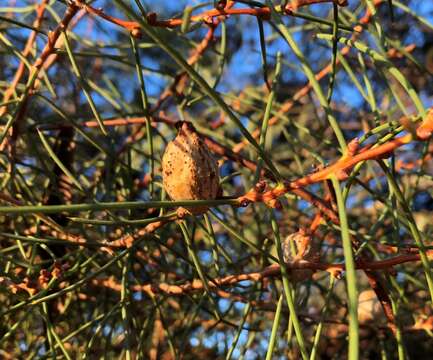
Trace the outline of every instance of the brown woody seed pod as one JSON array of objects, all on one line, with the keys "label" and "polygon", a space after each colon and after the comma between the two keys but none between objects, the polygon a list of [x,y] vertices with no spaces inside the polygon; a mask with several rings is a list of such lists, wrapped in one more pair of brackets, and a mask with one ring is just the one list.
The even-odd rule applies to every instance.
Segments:
[{"label": "brown woody seed pod", "polygon": [[[282,243],[283,258],[286,263],[295,262],[302,260],[315,261],[317,257],[317,253],[314,244],[312,244],[312,237],[305,232],[302,229],[297,232],[288,235]],[[309,279],[313,275],[314,271],[310,269],[294,269],[289,272],[289,276],[293,282],[298,282],[303,281]],[[293,249],[295,253],[293,255]]]},{"label": "brown woody seed pod", "polygon": [[373,322],[377,324],[380,323],[384,323],[385,317],[382,306],[379,300],[376,295],[375,291],[371,289],[363,291],[359,293],[358,300],[358,320],[360,324],[365,324]]},{"label": "brown woody seed pod", "polygon": [[[202,200],[215,199],[219,192],[219,174],[217,161],[213,157],[209,149],[200,137],[193,126],[190,122],[180,122],[177,124],[178,132],[176,138],[167,145],[162,160],[163,186],[172,200]],[[182,215],[186,212],[192,214],[201,214],[208,210],[207,206],[179,208],[179,214]]]}]

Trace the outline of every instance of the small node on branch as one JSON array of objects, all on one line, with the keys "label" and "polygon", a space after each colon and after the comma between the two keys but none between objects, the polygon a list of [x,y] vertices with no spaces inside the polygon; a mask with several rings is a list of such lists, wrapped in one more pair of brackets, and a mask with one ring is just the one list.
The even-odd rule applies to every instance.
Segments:
[{"label": "small node on branch", "polygon": [[347,147],[348,152],[348,156],[352,156],[356,155],[357,152],[359,148],[359,139],[357,138],[353,138],[348,145],[348,149]]},{"label": "small node on branch", "polygon": [[282,210],[283,208],[282,204],[281,203],[278,199],[273,199],[266,201],[265,204],[270,207],[277,210]]},{"label": "small node on branch", "polygon": [[249,200],[244,198],[244,200],[243,198],[240,202],[240,207],[246,207],[252,202]]},{"label": "small node on branch", "polygon": [[53,269],[51,272],[51,275],[53,278],[60,279],[63,277],[64,271],[66,271],[69,267],[68,263],[63,265],[58,261],[57,260],[54,262]]},{"label": "small node on branch", "polygon": [[182,220],[188,215],[188,211],[184,208],[183,207],[179,207],[176,211],[176,215],[178,220]]},{"label": "small node on branch", "polygon": [[411,118],[407,116],[403,116],[400,120],[401,125],[402,125],[407,132],[409,132],[415,139],[418,135],[417,134],[417,128],[415,124],[411,119]]},{"label": "small node on branch", "polygon": [[48,286],[48,284],[51,279],[51,273],[46,269],[41,269],[40,272],[39,276],[37,280],[38,284],[40,289],[46,289]]},{"label": "small node on branch", "polygon": [[339,170],[335,173],[335,174],[338,180],[340,181],[344,181],[348,179],[350,175],[348,173],[346,170],[341,169]]},{"label": "small node on branch", "polygon": [[289,4],[287,4],[284,9],[284,14],[287,15],[293,15],[293,7]]},{"label": "small node on branch", "polygon": [[220,0],[216,2],[215,7],[216,9],[220,11],[224,10],[227,4],[227,1],[225,0]]},{"label": "small node on branch", "polygon": [[334,0],[336,4],[343,7],[348,6],[348,0]]},{"label": "small node on branch", "polygon": [[67,6],[70,8],[82,7],[84,5],[85,7],[85,4],[83,4],[83,0],[68,0],[67,2]]},{"label": "small node on branch", "polygon": [[299,188],[299,186],[295,186],[289,181],[285,180],[282,182],[282,186],[283,185],[285,190],[288,191],[292,190],[293,189]]},{"label": "small node on branch", "polygon": [[416,133],[417,137],[421,140],[426,140],[432,135],[433,131],[433,110],[430,110],[426,118],[420,126],[416,129]]},{"label": "small node on branch", "polygon": [[258,182],[254,187],[254,188],[258,193],[262,193],[266,190],[267,186],[267,185],[266,181],[262,180]]},{"label": "small node on branch", "polygon": [[157,19],[157,14],[154,12],[150,12],[146,15],[146,19],[149,25],[156,25]]},{"label": "small node on branch", "polygon": [[135,38],[141,39],[142,37],[142,32],[140,28],[135,28],[131,30],[131,35]]},{"label": "small node on branch", "polygon": [[295,10],[295,12],[298,7],[298,1],[300,0],[286,0],[282,3],[283,7],[283,12],[287,15],[292,15],[294,10]]},{"label": "small node on branch", "polygon": [[[56,40],[56,36],[54,32],[53,31],[49,31],[48,34],[48,45],[49,47],[53,47]],[[64,25],[62,24],[60,24],[60,28],[63,29],[64,29]]]},{"label": "small node on branch", "polygon": [[213,17],[211,16],[204,16],[202,19],[203,23],[204,23],[209,26],[213,26]]},{"label": "small node on branch", "polygon": [[342,269],[333,267],[331,267],[326,270],[331,276],[338,280],[342,279]]}]

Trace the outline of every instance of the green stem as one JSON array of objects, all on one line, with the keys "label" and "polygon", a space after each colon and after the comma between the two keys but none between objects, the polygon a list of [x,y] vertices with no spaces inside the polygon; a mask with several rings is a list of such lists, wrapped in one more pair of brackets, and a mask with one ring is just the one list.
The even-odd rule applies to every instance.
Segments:
[{"label": "green stem", "polygon": [[240,203],[235,199],[221,199],[219,200],[192,200],[170,201],[147,201],[125,202],[109,202],[89,203],[62,205],[34,205],[12,206],[0,206],[0,214],[15,215],[34,213],[48,213],[69,212],[92,211],[114,210],[137,209],[162,208],[167,208],[181,206],[201,206],[205,205],[209,206],[230,205],[236,206]]},{"label": "green stem", "polygon": [[334,174],[332,181],[337,200],[337,204],[340,222],[341,232],[346,269],[346,279],[348,295],[349,328],[349,349],[348,360],[355,360],[359,358],[359,328],[357,312],[358,304],[358,295],[355,263],[353,255],[348,222],[345,205],[339,181]]}]

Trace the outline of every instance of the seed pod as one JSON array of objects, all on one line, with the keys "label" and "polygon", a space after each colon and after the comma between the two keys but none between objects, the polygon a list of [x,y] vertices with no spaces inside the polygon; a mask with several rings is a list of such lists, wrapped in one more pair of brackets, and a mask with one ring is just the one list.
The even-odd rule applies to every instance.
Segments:
[{"label": "seed pod", "polygon": [[374,291],[370,289],[369,290],[365,290],[359,293],[358,300],[358,320],[360,324],[375,323],[383,323],[385,320],[385,316],[381,304]]},{"label": "seed pod", "polygon": [[[294,263],[301,260],[315,261],[317,256],[316,250],[312,243],[312,238],[302,230],[298,231],[298,232],[288,235],[282,243],[283,258],[284,262],[288,263],[292,262]],[[289,276],[293,282],[299,282],[308,279],[313,275],[314,271],[310,269],[294,269],[289,271]],[[292,250],[295,251],[294,255]]]},{"label": "seed pod", "polygon": [[[178,132],[176,138],[167,145],[162,160],[163,186],[172,200],[202,200],[215,199],[219,192],[219,178],[217,161],[213,157],[209,149],[200,137],[193,126],[190,122],[180,122],[177,124]],[[181,208],[178,210],[193,214],[201,214],[208,210],[207,206]]]}]

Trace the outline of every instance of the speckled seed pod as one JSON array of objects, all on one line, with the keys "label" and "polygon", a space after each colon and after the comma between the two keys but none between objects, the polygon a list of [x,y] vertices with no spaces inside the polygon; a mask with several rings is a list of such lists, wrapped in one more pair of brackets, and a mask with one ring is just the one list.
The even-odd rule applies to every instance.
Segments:
[{"label": "speckled seed pod", "polygon": [[[178,134],[175,139],[168,144],[165,150],[162,160],[163,186],[172,200],[200,200],[215,199],[219,192],[219,174],[217,162],[213,157],[209,149],[200,137],[191,123],[187,122],[179,122],[177,126],[178,128]],[[208,206],[194,207],[180,208],[179,211],[183,210],[192,214],[201,214],[208,210]]]},{"label": "speckled seed pod", "polygon": [[[282,243],[283,258],[286,263],[295,262],[302,260],[314,261],[317,255],[315,250],[311,243],[313,239],[302,231],[298,231],[298,232],[288,235]],[[314,272],[310,269],[294,269],[289,272],[289,276],[293,282],[298,282],[306,280],[312,276]],[[295,254],[291,251],[294,250]]]}]

